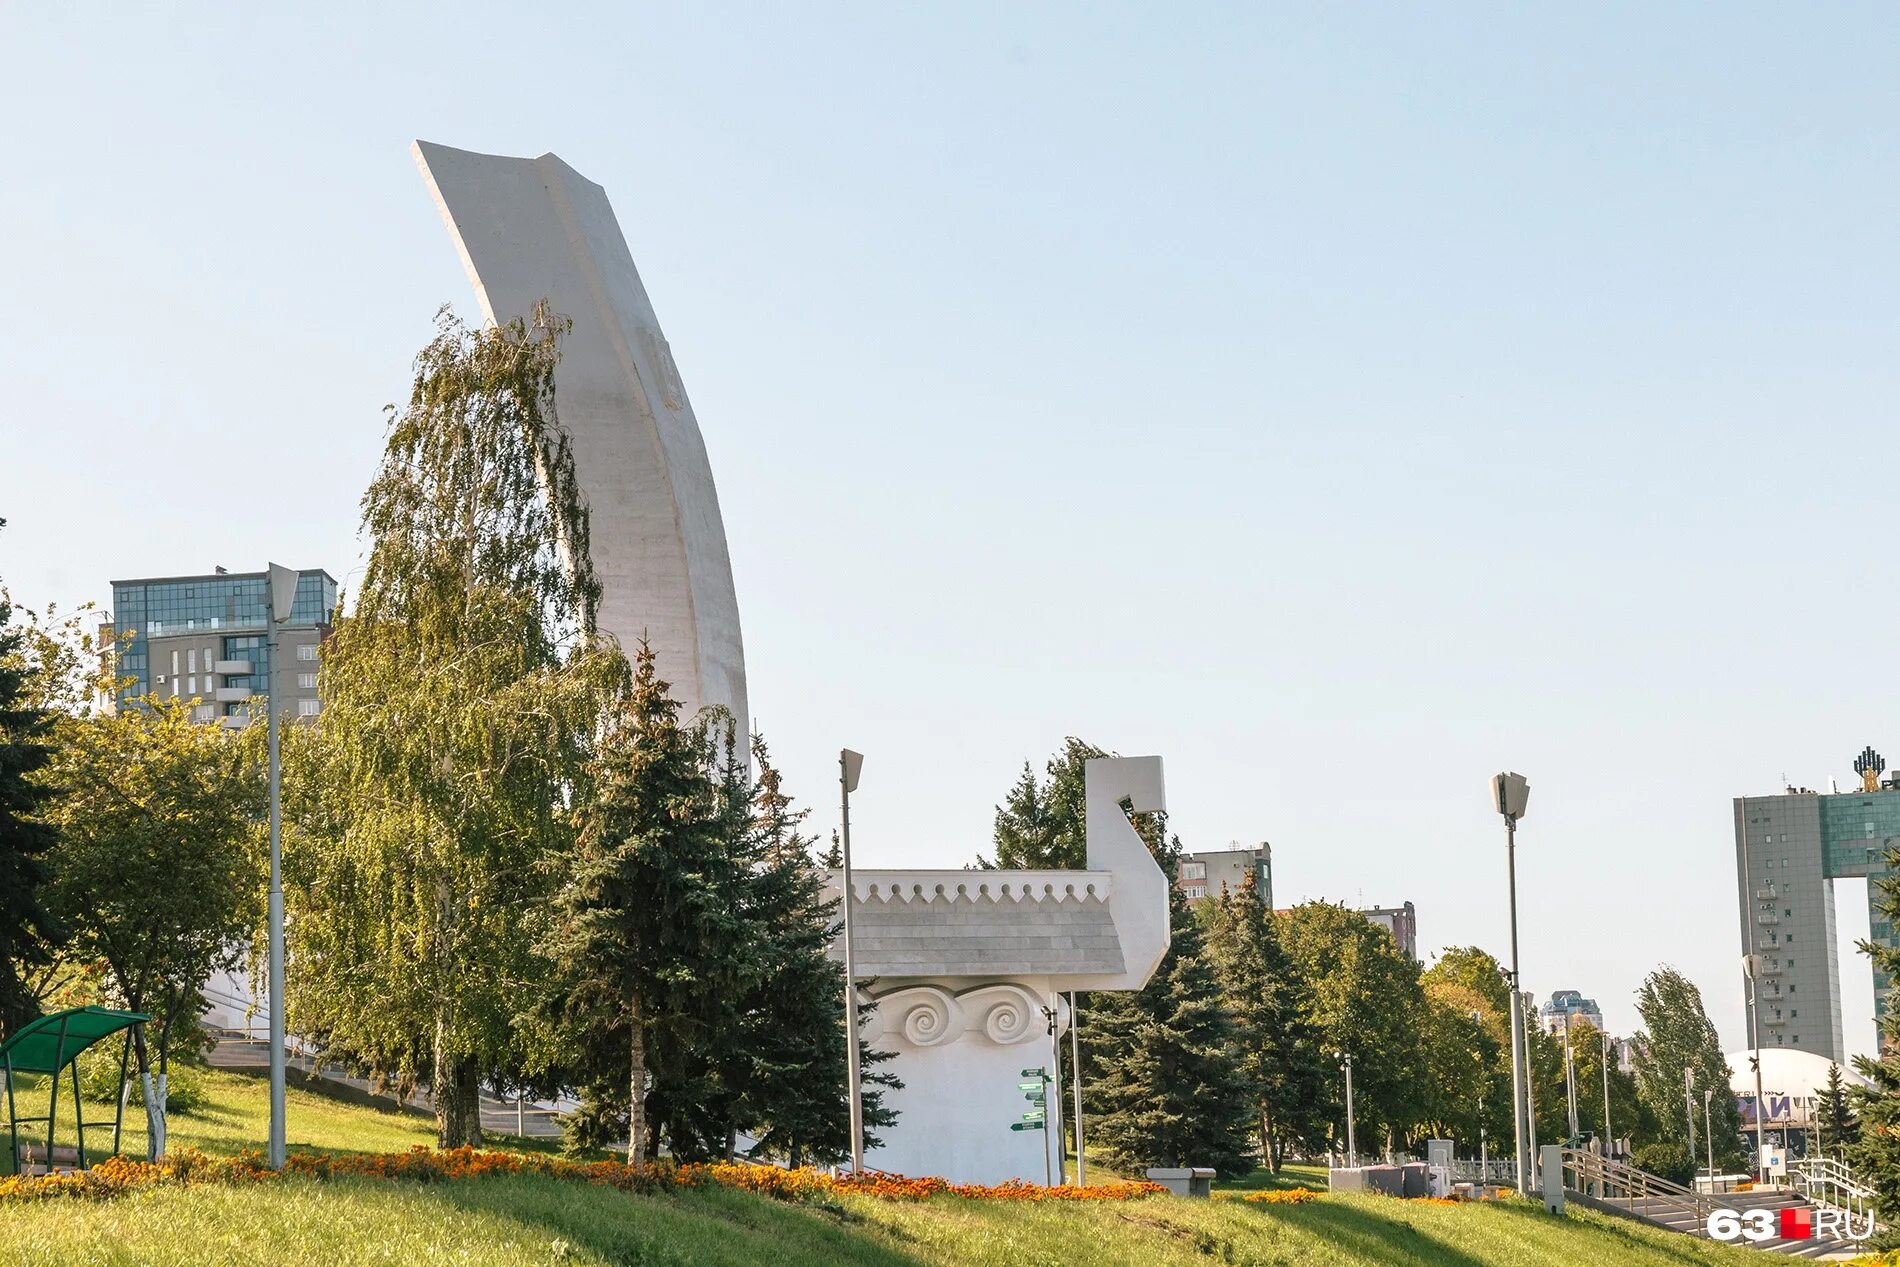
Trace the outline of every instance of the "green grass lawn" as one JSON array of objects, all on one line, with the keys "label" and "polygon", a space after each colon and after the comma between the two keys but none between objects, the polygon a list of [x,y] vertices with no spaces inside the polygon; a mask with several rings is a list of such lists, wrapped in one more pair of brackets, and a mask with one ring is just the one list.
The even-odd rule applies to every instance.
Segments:
[{"label": "green grass lawn", "polygon": [[[1095,1267],[1243,1264],[1283,1267],[1677,1267],[1751,1263],[1753,1251],[1718,1246],[1578,1210],[1557,1219],[1522,1201],[1439,1206],[1348,1193],[1297,1206],[1266,1206],[1237,1199],[1244,1190],[1325,1184],[1322,1169],[1293,1167],[1222,1186],[1233,1195],[1210,1202],[1161,1197],[1118,1203],[1006,1203],[941,1197],[912,1202],[847,1196],[797,1205],[720,1189],[642,1197],[543,1176],[505,1176],[431,1184],[297,1178],[256,1185],[147,1190],[108,1200],[0,1203],[0,1261],[56,1265],[274,1264],[343,1267],[359,1264],[768,1264],[772,1267],[829,1267],[834,1264]],[[389,1152],[432,1141],[431,1123],[417,1115],[344,1103],[292,1088],[288,1104],[292,1148]],[[256,1077],[211,1071],[208,1108],[172,1118],[173,1142],[223,1154],[262,1143],[267,1107],[267,1086]]]},{"label": "green grass lawn", "polygon": [[980,1202],[946,1196],[914,1203],[853,1197],[809,1205],[786,1204],[731,1191],[697,1191],[647,1198],[546,1178],[517,1176],[423,1185],[354,1180],[150,1191],[107,1202],[56,1201],[0,1206],[0,1258],[39,1265],[283,1264],[287,1267],[352,1267],[356,1264],[770,1264],[774,1267],[829,1267],[834,1264],[1092,1267],[1253,1264],[1293,1267],[1675,1267],[1750,1263],[1757,1252],[1724,1247],[1581,1212],[1557,1219],[1524,1202],[1432,1206],[1350,1194],[1290,1208],[1160,1197],[1103,1204]]},{"label": "green grass lawn", "polygon": [[[378,1109],[354,1105],[291,1085],[286,1096],[287,1145],[292,1149],[369,1152],[400,1151],[417,1144],[433,1145],[435,1137],[432,1120],[391,1107]],[[208,1153],[231,1154],[246,1148],[264,1149],[268,1131],[269,1093],[265,1078],[218,1070],[195,1071],[205,1084],[207,1103],[189,1112],[169,1115],[168,1140],[171,1148],[194,1148]],[[144,1111],[136,1094],[125,1110],[122,1153],[142,1159],[147,1148]],[[43,1085],[17,1089],[17,1102],[22,1115],[44,1114],[47,1096]],[[56,1142],[68,1148],[75,1142],[70,1094],[61,1094]],[[88,1156],[102,1155],[110,1149],[111,1130],[87,1127]],[[89,1098],[84,1102],[87,1122],[111,1119],[112,1106]],[[43,1124],[22,1128],[35,1142],[43,1138]],[[0,1170],[7,1168],[7,1159],[0,1156]],[[70,1093],[70,1082],[61,1091]]]}]

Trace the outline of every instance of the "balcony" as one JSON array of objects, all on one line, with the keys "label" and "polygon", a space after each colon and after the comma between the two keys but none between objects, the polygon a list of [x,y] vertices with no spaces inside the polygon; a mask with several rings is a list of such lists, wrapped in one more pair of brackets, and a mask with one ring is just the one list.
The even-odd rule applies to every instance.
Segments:
[{"label": "balcony", "polygon": [[[1777,925],[1781,920],[1781,916],[1771,911],[1759,913],[1756,917],[1757,923],[1761,925]],[[222,690],[219,697],[222,698]]]},{"label": "balcony", "polygon": [[249,718],[247,714],[239,713],[222,716],[219,720],[219,726],[231,730],[242,729],[248,724]]},{"label": "balcony", "polygon": [[[1772,883],[1763,887],[1756,888],[1753,892],[1754,898],[1758,900],[1772,900],[1778,896],[1778,890]],[[225,672],[221,666],[218,671]],[[226,662],[220,662],[221,665]]]},{"label": "balcony", "polygon": [[1778,1012],[1771,1016],[1764,1017],[1761,1023],[1771,1028],[1777,1028],[1785,1026],[1788,1022]]},{"label": "balcony", "polygon": [[1758,975],[1762,977],[1780,977],[1786,970],[1777,963],[1765,963],[1760,969]]},{"label": "balcony", "polygon": [[[212,667],[213,672],[221,675],[238,676],[245,676],[253,673],[253,661],[246,659],[217,660]],[[1758,892],[1757,897],[1762,895]]]},{"label": "balcony", "polygon": [[215,697],[218,702],[225,703],[247,701],[253,693],[249,687],[239,686],[222,686],[217,689]]}]

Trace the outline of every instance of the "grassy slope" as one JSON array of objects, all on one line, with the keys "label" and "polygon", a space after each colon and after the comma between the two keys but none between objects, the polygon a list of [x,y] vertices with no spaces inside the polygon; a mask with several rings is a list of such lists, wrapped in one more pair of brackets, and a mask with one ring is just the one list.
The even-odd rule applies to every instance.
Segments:
[{"label": "grassy slope", "polygon": [[789,1206],[729,1191],[641,1199],[587,1186],[516,1177],[431,1186],[297,1180],[278,1186],[150,1192],[108,1203],[53,1202],[0,1208],[0,1257],[38,1264],[284,1264],[288,1267],[343,1267],[356,1264],[771,1264],[775,1267],[923,1264],[1094,1267],[1222,1263],[1349,1267],[1556,1267],[1567,1263],[1643,1267],[1749,1263],[1759,1256],[1591,1215],[1552,1220],[1528,1204],[1435,1207],[1357,1196],[1277,1208],[1159,1198],[1103,1205],[982,1203],[942,1197],[919,1203],[852,1198],[828,1207]]},{"label": "grassy slope", "polygon": [[[1157,1198],[1130,1203],[1025,1205],[940,1198],[918,1203],[852,1198],[798,1207],[732,1192],[695,1192],[648,1199],[544,1178],[514,1177],[437,1185],[292,1180],[268,1186],[152,1191],[105,1203],[53,1202],[0,1206],[0,1261],[57,1264],[281,1264],[335,1267],[363,1264],[770,1264],[774,1267],[924,1264],[1089,1267],[1225,1263],[1326,1267],[1547,1267],[1569,1264],[1668,1267],[1755,1262],[1749,1251],[1720,1247],[1581,1212],[1555,1221],[1528,1203],[1443,1207],[1348,1195],[1294,1208]],[[430,1141],[430,1124],[415,1116],[355,1107],[293,1089],[289,1120],[293,1144],[325,1149],[385,1151]],[[255,1145],[262,1137],[267,1093],[257,1078],[208,1074],[211,1108],[173,1120],[173,1140],[215,1153]],[[1301,1172],[1259,1186],[1320,1185],[1324,1177]]]}]

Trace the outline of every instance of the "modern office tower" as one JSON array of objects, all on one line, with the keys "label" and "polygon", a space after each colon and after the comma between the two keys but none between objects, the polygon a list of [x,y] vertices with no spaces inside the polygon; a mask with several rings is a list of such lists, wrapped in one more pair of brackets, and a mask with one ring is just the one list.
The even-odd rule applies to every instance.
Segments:
[{"label": "modern office tower", "polygon": [[1576,990],[1564,990],[1553,993],[1549,1001],[1539,1009],[1539,1023],[1546,1032],[1554,1035],[1563,1032],[1567,1019],[1572,1026],[1585,1021],[1600,1032],[1604,1029],[1603,1015],[1596,1000],[1584,997]]},{"label": "modern office tower", "polygon": [[1271,845],[1263,841],[1258,847],[1199,852],[1184,855],[1177,865],[1176,883],[1190,903],[1208,895],[1219,896],[1223,888],[1238,892],[1250,871],[1253,875],[1259,899],[1269,910],[1273,909]]},{"label": "modern office tower", "polygon": [[[112,581],[112,633],[117,651],[117,672],[122,681],[115,704],[123,708],[148,695],[191,700],[193,720],[240,728],[250,720],[249,699],[267,692],[270,668],[267,644],[269,600],[267,573],[230,573],[220,569],[206,575]],[[310,719],[320,711],[317,681],[321,643],[328,630],[337,602],[337,582],[323,569],[300,570],[290,622],[280,630],[282,717]]]},{"label": "modern office tower", "polygon": [[[1886,763],[1869,747],[1853,763],[1862,785],[1857,791],[1823,793],[1791,786],[1778,796],[1735,798],[1733,806],[1742,951],[1762,955],[1759,978],[1761,1046],[1794,1048],[1845,1061],[1833,881],[1842,878],[1882,879],[1892,874],[1885,859],[1900,835],[1900,780],[1880,778]],[[1867,885],[1872,939],[1882,945],[1894,945],[1894,926],[1871,907],[1878,889]],[[1884,1014],[1890,981],[1878,970],[1873,973],[1876,1016]]]}]

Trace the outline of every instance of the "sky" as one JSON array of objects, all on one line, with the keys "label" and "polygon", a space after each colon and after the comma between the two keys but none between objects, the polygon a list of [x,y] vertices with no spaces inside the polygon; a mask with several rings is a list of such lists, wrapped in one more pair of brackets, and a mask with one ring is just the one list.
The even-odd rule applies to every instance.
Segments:
[{"label": "sky", "polygon": [[[358,502],[438,306],[478,318],[473,292],[408,150],[415,137],[503,155],[554,152],[608,190],[689,390],[717,479],[741,607],[753,717],[819,831],[836,823],[836,750],[867,754],[852,832],[860,866],[960,866],[988,847],[995,802],[1072,734],[1126,754],[1162,754],[1173,824],[1190,850],[1271,841],[1278,899],[1418,905],[1421,948],[1507,945],[1503,836],[1486,780],[1506,767],[1532,780],[1517,867],[1525,987],[1583,990],[1627,1033],[1642,975],[1667,962],[1694,978],[1730,1050],[1744,1045],[1730,798],[1842,779],[1865,743],[1900,757],[1889,466],[1900,328],[1898,11],[1878,5],[615,5],[35,6],[0,1],[0,255],[0,579],[27,606],[109,599],[110,579],[281,563],[359,576]],[[1840,891],[1849,1049],[1871,1046],[1871,986],[1849,940],[1866,920],[1859,884]]]}]

